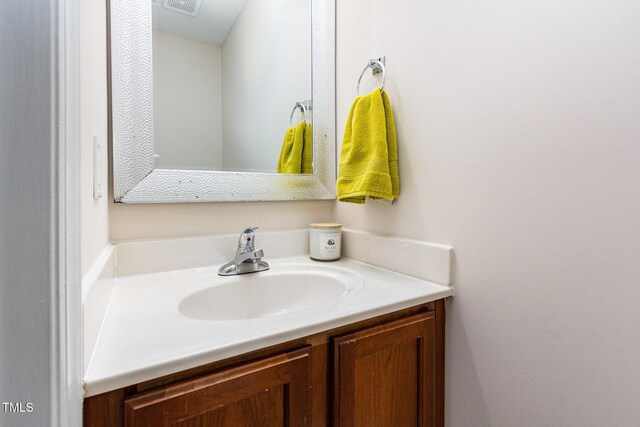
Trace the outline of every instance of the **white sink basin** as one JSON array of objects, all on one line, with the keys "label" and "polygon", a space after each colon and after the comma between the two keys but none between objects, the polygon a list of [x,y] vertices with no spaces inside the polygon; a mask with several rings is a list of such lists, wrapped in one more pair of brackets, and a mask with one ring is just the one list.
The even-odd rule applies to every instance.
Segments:
[{"label": "white sink basin", "polygon": [[242,275],[216,278],[209,286],[200,289],[182,299],[178,307],[179,312],[186,317],[199,320],[220,321],[259,319],[285,315],[312,309],[331,303],[336,303],[362,289],[364,282],[362,277],[345,269],[320,265],[316,266],[292,264],[280,265],[268,271]]}]

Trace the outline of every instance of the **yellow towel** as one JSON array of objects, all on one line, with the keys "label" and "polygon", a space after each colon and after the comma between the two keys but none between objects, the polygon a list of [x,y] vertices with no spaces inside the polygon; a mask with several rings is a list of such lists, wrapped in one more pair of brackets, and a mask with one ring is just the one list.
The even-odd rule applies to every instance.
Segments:
[{"label": "yellow towel", "polygon": [[294,127],[288,128],[285,135],[278,163],[277,171],[280,173],[293,174],[312,174],[312,168],[313,149],[312,140],[312,129],[311,124],[300,123]]},{"label": "yellow towel", "polygon": [[346,125],[342,144],[336,188],[338,201],[364,204],[367,196],[373,199],[381,199],[392,200],[399,195],[399,182],[396,132],[392,109],[387,94],[378,88],[368,95],[357,97],[352,105]]},{"label": "yellow towel", "polygon": [[304,143],[305,122],[300,122],[297,126],[289,128],[286,131],[281,151],[277,169],[278,173],[299,174],[301,169],[302,155]]}]

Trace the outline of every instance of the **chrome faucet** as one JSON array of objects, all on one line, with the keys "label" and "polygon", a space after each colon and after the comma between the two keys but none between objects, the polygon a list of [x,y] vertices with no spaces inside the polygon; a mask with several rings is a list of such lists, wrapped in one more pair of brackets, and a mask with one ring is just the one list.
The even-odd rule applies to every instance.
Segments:
[{"label": "chrome faucet", "polygon": [[268,270],[269,266],[267,262],[262,261],[263,254],[263,250],[255,250],[255,231],[259,227],[251,227],[244,230],[241,234],[238,241],[238,246],[234,260],[220,267],[218,274],[222,276],[226,276],[258,272]]}]

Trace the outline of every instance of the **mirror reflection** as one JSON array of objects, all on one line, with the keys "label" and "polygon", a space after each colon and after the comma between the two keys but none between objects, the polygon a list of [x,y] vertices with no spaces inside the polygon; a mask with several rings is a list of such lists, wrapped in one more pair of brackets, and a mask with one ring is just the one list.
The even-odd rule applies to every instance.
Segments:
[{"label": "mirror reflection", "polygon": [[156,168],[167,169],[294,173],[312,173],[311,26],[311,0],[153,0],[153,137]]}]

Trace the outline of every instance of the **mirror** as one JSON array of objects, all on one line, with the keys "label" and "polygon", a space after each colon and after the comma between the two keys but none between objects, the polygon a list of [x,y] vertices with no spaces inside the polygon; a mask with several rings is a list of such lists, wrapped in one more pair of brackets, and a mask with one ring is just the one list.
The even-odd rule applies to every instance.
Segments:
[{"label": "mirror", "polygon": [[[311,96],[311,0],[185,0],[181,1],[158,1],[152,6],[153,106],[153,136],[156,167],[167,169],[193,169],[254,172],[303,172],[277,167],[287,129],[303,121],[311,128],[310,102]],[[311,133],[306,133],[308,145],[312,144]]]},{"label": "mirror", "polygon": [[122,203],[156,203],[221,201],[333,199],[335,195],[335,0],[110,0],[111,103],[113,148],[114,199]]}]

